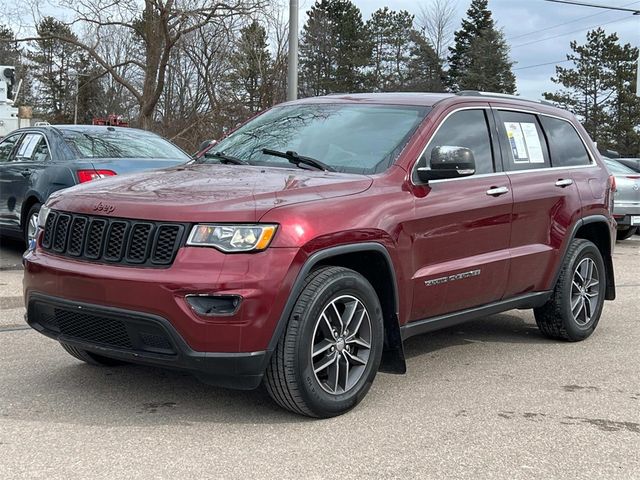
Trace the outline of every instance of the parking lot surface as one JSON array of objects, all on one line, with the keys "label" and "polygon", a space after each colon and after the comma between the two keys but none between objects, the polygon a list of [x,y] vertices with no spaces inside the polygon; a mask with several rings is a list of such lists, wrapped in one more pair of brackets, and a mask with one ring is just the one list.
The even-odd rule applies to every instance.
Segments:
[{"label": "parking lot surface", "polygon": [[55,342],[24,327],[19,247],[1,248],[0,295],[0,479],[34,478],[61,479],[83,478],[413,478],[526,479],[530,478],[615,479],[640,478],[640,236],[616,245],[615,260],[618,300],[606,303],[598,329],[588,341],[572,344],[548,340],[540,336],[530,311],[512,311],[407,341],[408,374],[402,376],[379,374],[369,394],[355,410],[341,417],[322,421],[299,417],[278,409],[263,390],[252,392],[230,391],[206,386],[186,375],[138,366],[95,369],[68,356]]}]

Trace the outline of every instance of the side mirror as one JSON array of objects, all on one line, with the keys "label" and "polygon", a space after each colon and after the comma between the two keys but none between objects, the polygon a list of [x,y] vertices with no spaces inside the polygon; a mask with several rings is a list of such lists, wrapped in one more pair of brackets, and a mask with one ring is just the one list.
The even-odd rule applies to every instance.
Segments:
[{"label": "side mirror", "polygon": [[456,146],[436,146],[432,151],[430,161],[430,168],[426,167],[419,167],[417,170],[418,177],[421,181],[426,183],[430,180],[438,179],[459,178],[469,176],[475,174],[475,162],[473,152],[468,148]]}]

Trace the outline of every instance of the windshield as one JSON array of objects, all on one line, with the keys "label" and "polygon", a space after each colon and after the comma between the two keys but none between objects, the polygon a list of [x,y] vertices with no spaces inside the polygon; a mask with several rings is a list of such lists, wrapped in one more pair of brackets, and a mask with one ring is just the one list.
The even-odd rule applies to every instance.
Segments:
[{"label": "windshield", "polygon": [[428,112],[430,108],[417,106],[330,104],[301,104],[273,108],[240,128],[211,149],[204,157],[203,161],[213,163],[221,161],[214,154],[223,153],[254,165],[277,166],[291,168],[291,164],[285,159],[262,153],[265,148],[282,152],[294,151],[301,156],[312,157],[340,172],[368,174],[381,172],[389,167],[404,147],[415,130]]},{"label": "windshield", "polygon": [[176,146],[156,135],[145,132],[134,130],[72,130],[64,129],[63,134],[64,139],[75,151],[80,158],[144,158],[189,160],[188,156]]}]

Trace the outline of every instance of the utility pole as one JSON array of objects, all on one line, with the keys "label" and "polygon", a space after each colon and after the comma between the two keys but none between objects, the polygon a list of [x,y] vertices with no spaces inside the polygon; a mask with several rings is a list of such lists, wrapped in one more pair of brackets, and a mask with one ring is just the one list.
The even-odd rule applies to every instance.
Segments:
[{"label": "utility pole", "polygon": [[289,101],[297,99],[298,85],[298,14],[299,4],[298,0],[290,0],[289,34],[288,68],[287,89],[287,100]]},{"label": "utility pole", "polygon": [[[620,7],[610,6],[588,2],[584,2],[576,0],[546,0],[546,1],[555,3],[559,3],[571,5],[612,10],[629,12],[636,16],[640,16],[640,10],[631,8]],[[640,51],[637,62],[636,89],[636,95],[640,97]]]}]

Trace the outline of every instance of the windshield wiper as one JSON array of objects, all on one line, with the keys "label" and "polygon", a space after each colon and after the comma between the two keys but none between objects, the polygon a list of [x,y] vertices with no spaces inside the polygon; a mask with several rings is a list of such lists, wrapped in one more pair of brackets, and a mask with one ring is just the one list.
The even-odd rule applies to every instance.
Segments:
[{"label": "windshield wiper", "polygon": [[[227,164],[244,165],[248,165],[249,163],[239,158],[229,155],[228,155],[223,152],[219,151],[208,155],[215,157],[220,160],[221,163]],[[205,153],[205,157],[207,156]]]},{"label": "windshield wiper", "polygon": [[283,152],[265,148],[261,150],[263,154],[287,159],[291,163],[302,169],[301,164],[307,165],[320,170],[333,172],[337,171],[334,168],[320,161],[310,157],[300,155],[294,151],[289,151]]}]

